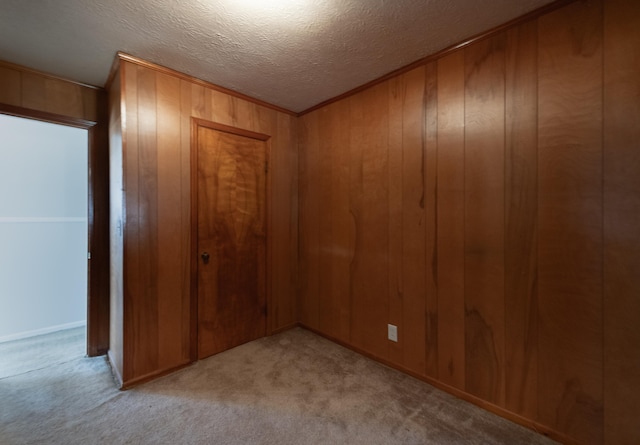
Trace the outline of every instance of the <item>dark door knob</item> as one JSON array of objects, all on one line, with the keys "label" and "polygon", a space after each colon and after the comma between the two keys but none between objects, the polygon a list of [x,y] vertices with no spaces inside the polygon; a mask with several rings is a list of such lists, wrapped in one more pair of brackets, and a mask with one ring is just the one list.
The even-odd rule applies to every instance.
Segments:
[{"label": "dark door knob", "polygon": [[203,259],[204,264],[208,264],[210,258],[210,254],[207,252],[203,252],[201,255],[202,261]]}]

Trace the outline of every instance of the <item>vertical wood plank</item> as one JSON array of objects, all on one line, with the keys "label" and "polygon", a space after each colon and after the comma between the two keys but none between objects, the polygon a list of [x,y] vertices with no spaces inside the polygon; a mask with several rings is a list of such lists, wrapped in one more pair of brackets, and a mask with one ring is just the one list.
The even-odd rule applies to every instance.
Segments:
[{"label": "vertical wood plank", "polygon": [[505,327],[506,347],[505,351],[506,407],[511,411],[534,420],[537,413],[537,231],[537,21],[532,21],[507,31],[505,106],[506,143],[505,182]]},{"label": "vertical wood plank", "polygon": [[424,111],[425,71],[424,67],[419,67],[403,75],[402,144],[402,255],[403,294],[404,298],[402,330],[403,334],[403,363],[408,369],[421,374],[425,374],[426,335],[425,326],[426,292],[425,271],[426,266],[425,199],[424,168],[425,145],[424,140]]},{"label": "vertical wood plank", "polygon": [[253,111],[255,104],[235,97],[231,97],[232,124],[233,126],[247,129],[251,131],[257,131],[258,126]]},{"label": "vertical wood plank", "polygon": [[209,100],[211,113],[211,120],[220,123],[231,126],[236,126],[237,118],[237,113],[235,107],[235,103],[232,97],[218,91],[206,89]]},{"label": "vertical wood plank", "polygon": [[46,103],[46,111],[54,113],[62,114],[81,118],[84,114],[84,106],[83,99],[80,87],[74,84],[57,79],[45,79]]},{"label": "vertical wood plank", "polygon": [[189,83],[190,87],[190,99],[191,105],[190,116],[207,120],[211,120],[211,93],[207,94],[207,89],[200,85]]},{"label": "vertical wood plank", "polygon": [[465,69],[466,73],[465,98],[465,311],[466,391],[498,405],[504,404],[504,178],[504,52],[505,40],[503,34],[478,42],[465,50]]},{"label": "vertical wood plank", "polygon": [[78,117],[93,121],[99,121],[102,114],[106,112],[104,105],[103,98],[104,91],[99,89],[85,88],[78,86],[81,98],[81,113]]},{"label": "vertical wood plank", "polygon": [[287,251],[288,243],[287,229],[288,225],[288,213],[287,213],[289,194],[282,193],[283,185],[282,179],[288,176],[289,172],[286,161],[286,148],[281,141],[286,138],[286,131],[278,117],[274,112],[272,127],[265,134],[273,135],[270,157],[271,168],[267,175],[267,181],[271,183],[272,194],[267,196],[270,201],[270,212],[267,223],[271,232],[271,239],[267,239],[269,258],[267,258],[267,267],[270,271],[271,282],[266,284],[271,287],[268,293],[271,299],[267,303],[268,307],[267,326],[267,335],[274,331],[276,326],[280,326],[283,310],[281,304],[286,302],[285,296],[287,291],[284,285],[289,281],[283,278],[283,267],[287,266],[286,257],[282,253]]},{"label": "vertical wood plank", "polygon": [[320,134],[324,135],[321,141],[321,149],[319,165],[323,179],[320,195],[320,241],[321,251],[319,287],[321,299],[320,310],[320,326],[323,331],[336,338],[347,339],[349,334],[349,258],[348,179],[347,138],[348,112],[343,103],[334,103],[319,113]]},{"label": "vertical wood plank", "polygon": [[16,106],[21,106],[21,93],[22,89],[21,80],[21,75],[20,71],[6,67],[0,66],[0,103]]},{"label": "vertical wood plank", "polygon": [[640,443],[640,423],[637,418],[640,411],[640,237],[637,219],[640,212],[640,103],[640,3],[633,0],[607,0],[604,4],[604,238],[604,379],[604,442],[608,444]]},{"label": "vertical wood plank", "polygon": [[331,136],[336,129],[332,127],[330,119],[331,107],[326,107],[316,112],[319,139],[317,156],[314,164],[318,174],[317,180],[318,220],[318,328],[329,335],[336,336],[336,313],[335,296],[332,292],[333,280],[331,270],[334,259],[332,232],[333,221],[331,211],[332,206],[331,185],[334,181],[335,173],[332,167],[332,159],[333,149]]},{"label": "vertical wood plank", "polygon": [[425,328],[425,347],[426,375],[433,378],[438,378],[438,288],[437,273],[438,269],[437,256],[437,240],[438,236],[437,217],[437,208],[438,192],[437,188],[438,150],[438,80],[437,63],[431,62],[425,68],[425,79],[424,112],[425,156],[423,169],[425,173],[425,234],[426,238],[425,251]]},{"label": "vertical wood plank", "polygon": [[406,334],[403,319],[404,294],[403,277],[403,154],[403,107],[405,84],[402,76],[397,76],[389,81],[388,152],[388,212],[389,216],[388,233],[388,292],[389,298],[388,323],[398,327],[398,342],[388,342],[388,348],[389,360],[402,365],[404,361],[404,346],[408,338]]},{"label": "vertical wood plank", "polygon": [[286,269],[288,273],[288,292],[285,297],[288,299],[291,312],[290,323],[297,323],[299,319],[297,310],[298,308],[299,262],[299,192],[298,188],[299,180],[299,163],[300,150],[298,142],[299,141],[298,118],[286,115],[279,114],[279,120],[286,119],[289,130],[287,134],[288,135],[286,156],[291,174],[288,178],[289,202],[289,207],[287,212],[289,216],[289,229],[288,233],[289,245],[289,265]]},{"label": "vertical wood plank", "polygon": [[319,322],[318,270],[319,266],[319,224],[318,219],[319,215],[318,200],[319,175],[317,166],[319,146],[318,119],[319,114],[315,112],[303,117],[300,123],[301,136],[300,168],[299,172],[300,226],[300,257],[299,268],[301,300],[300,298],[299,314],[301,322],[312,328],[318,328]]},{"label": "vertical wood plank", "polygon": [[337,103],[332,107],[331,120],[331,125],[334,130],[331,141],[331,167],[334,173],[333,180],[331,184],[331,198],[332,232],[334,259],[331,266],[332,284],[330,291],[334,299],[336,326],[335,332],[336,338],[346,341],[350,340],[350,311],[351,307],[350,286],[350,232],[349,195],[349,102],[344,100]]},{"label": "vertical wood plank", "polygon": [[157,127],[158,127],[156,152],[157,164],[157,214],[158,222],[157,245],[158,253],[157,264],[158,336],[159,358],[158,365],[160,369],[168,369],[188,361],[188,350],[183,350],[183,319],[184,307],[189,305],[189,293],[183,288],[182,269],[183,258],[181,234],[186,231],[182,224],[182,211],[184,207],[181,190],[182,181],[180,138],[181,121],[180,116],[180,79],[159,72],[156,77],[157,111]]},{"label": "vertical wood plank", "polygon": [[351,150],[350,163],[351,172],[350,203],[355,225],[355,250],[351,268],[351,284],[352,308],[357,308],[352,314],[351,323],[352,341],[354,345],[370,352],[381,358],[386,358],[388,353],[386,334],[388,311],[388,201],[388,161],[387,157],[388,137],[388,83],[384,82],[350,99],[352,127],[350,141]]},{"label": "vertical wood plank", "polygon": [[30,72],[21,72],[21,107],[46,111],[50,111],[53,105],[54,104],[47,104],[46,95],[46,78]]},{"label": "vertical wood plank", "polygon": [[539,49],[539,274],[539,421],[583,443],[601,443],[603,436],[603,401],[602,259],[603,213],[602,190],[602,21],[600,1],[577,2],[540,18],[538,31]]},{"label": "vertical wood plank", "polygon": [[464,254],[464,137],[464,52],[458,51],[437,61],[437,72],[438,76],[437,95],[438,111],[437,132],[437,235],[438,331],[438,376],[442,382],[460,389],[465,388],[465,317],[464,294],[465,287]]},{"label": "vertical wood plank", "polygon": [[297,291],[295,278],[297,274],[297,247],[295,241],[295,237],[297,233],[297,172],[298,168],[296,152],[295,135],[295,122],[292,117],[277,113],[277,127],[272,139],[274,146],[271,155],[271,165],[269,174],[272,182],[272,192],[271,211],[273,242],[271,246],[272,268],[272,299],[275,305],[271,314],[271,324],[269,332],[289,326],[297,321],[295,298]]},{"label": "vertical wood plank", "polygon": [[158,318],[158,297],[159,287],[158,278],[159,244],[158,194],[157,123],[157,73],[153,70],[138,68],[137,84],[138,104],[137,110],[138,118],[138,200],[137,205],[139,213],[138,228],[138,242],[139,268],[137,277],[129,276],[126,281],[139,280],[138,293],[130,295],[130,328],[129,333],[134,376],[143,376],[159,369]]},{"label": "vertical wood plank", "polygon": [[277,114],[274,110],[258,105],[254,103],[250,103],[251,107],[254,124],[254,131],[259,133],[273,135],[277,128]]},{"label": "vertical wood plank", "polygon": [[191,119],[193,108],[192,84],[185,80],[180,80],[180,181],[181,203],[180,211],[181,225],[181,242],[180,261],[181,289],[189,304],[182,305],[181,319],[183,320],[181,332],[182,344],[182,351],[189,360],[195,360],[197,352],[197,344],[193,342],[196,334],[192,331],[197,328],[196,323],[191,317],[196,315],[193,306],[194,302],[192,298],[191,274],[191,192]]}]

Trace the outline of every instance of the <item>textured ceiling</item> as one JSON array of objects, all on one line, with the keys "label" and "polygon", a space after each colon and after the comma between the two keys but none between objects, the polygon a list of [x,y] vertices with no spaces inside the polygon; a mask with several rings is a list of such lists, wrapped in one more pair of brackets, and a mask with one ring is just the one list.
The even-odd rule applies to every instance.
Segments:
[{"label": "textured ceiling", "polygon": [[0,0],[0,59],[12,62],[88,84],[104,86],[117,50],[151,61],[296,112],[306,109],[474,35],[490,29],[550,2],[545,0],[280,0],[76,0]]}]

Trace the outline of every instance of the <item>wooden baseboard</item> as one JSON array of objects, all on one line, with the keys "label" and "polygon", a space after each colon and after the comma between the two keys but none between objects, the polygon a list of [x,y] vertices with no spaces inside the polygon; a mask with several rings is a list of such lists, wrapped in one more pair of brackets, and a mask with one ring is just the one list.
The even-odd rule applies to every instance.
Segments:
[{"label": "wooden baseboard", "polygon": [[120,390],[127,390],[139,385],[163,376],[170,374],[193,364],[193,362],[189,362],[173,367],[152,372],[127,381],[124,381],[117,368],[114,364],[115,363],[111,354],[111,349],[107,353],[107,359],[111,369],[112,374],[117,385]]},{"label": "wooden baseboard", "polygon": [[269,336],[274,335],[293,329],[297,327],[301,327],[301,323],[295,322],[279,328],[273,330],[268,334]]},{"label": "wooden baseboard", "polygon": [[127,390],[139,385],[173,373],[180,370],[190,366],[195,362],[189,362],[173,367],[161,370],[155,371],[151,373],[140,376],[130,380],[124,382],[120,387],[121,390]]},{"label": "wooden baseboard", "polygon": [[122,377],[119,372],[112,355],[112,351],[108,349],[107,354],[107,361],[110,367],[111,371],[111,373],[119,389],[120,388],[121,389],[123,385],[123,381]]},{"label": "wooden baseboard", "polygon": [[504,408],[484,400],[478,397],[446,384],[428,376],[417,373],[397,364],[375,355],[348,343],[310,327],[302,323],[297,323],[298,326],[377,362],[404,373],[429,384],[460,399],[473,404],[492,413],[532,430],[539,434],[543,435],[561,443],[568,445],[579,445],[579,442],[561,433],[546,426],[512,412]]}]

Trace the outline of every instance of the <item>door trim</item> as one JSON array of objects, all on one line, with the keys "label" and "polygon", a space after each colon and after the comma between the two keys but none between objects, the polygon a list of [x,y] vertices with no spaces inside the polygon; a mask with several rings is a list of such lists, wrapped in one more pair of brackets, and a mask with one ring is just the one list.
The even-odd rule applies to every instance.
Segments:
[{"label": "door trim", "polygon": [[271,323],[271,279],[272,274],[271,263],[272,242],[271,205],[271,175],[268,167],[271,163],[271,135],[255,132],[194,117],[191,117],[190,190],[191,221],[190,230],[190,255],[189,259],[190,277],[190,362],[198,361],[198,277],[197,273],[198,259],[198,155],[198,129],[202,127],[258,140],[265,142],[266,175],[265,196],[266,238],[265,267],[266,278],[265,283],[266,304],[267,308],[266,319],[266,334],[270,335]]},{"label": "door trim", "polygon": [[108,184],[108,148],[106,123],[99,120],[105,116],[100,116],[97,121],[93,121],[6,104],[0,103],[0,113],[13,116],[79,128],[86,129],[88,133],[88,194],[87,198],[88,208],[88,235],[87,246],[91,256],[87,265],[87,308],[86,345],[87,355],[91,357],[106,354],[109,344],[109,244],[109,226],[108,215],[109,207]]}]

